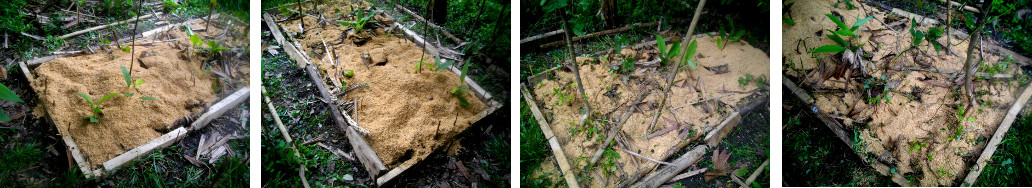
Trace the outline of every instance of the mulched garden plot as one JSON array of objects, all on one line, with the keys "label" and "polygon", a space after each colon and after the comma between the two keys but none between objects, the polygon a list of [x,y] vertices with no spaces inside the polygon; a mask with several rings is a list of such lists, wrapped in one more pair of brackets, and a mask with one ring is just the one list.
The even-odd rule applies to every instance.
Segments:
[{"label": "mulched garden plot", "polygon": [[[894,176],[894,181],[902,185],[941,186],[957,185],[957,180],[972,167],[971,161],[978,158],[990,136],[996,132],[1021,91],[1015,78],[1024,78],[1015,64],[1027,64],[1024,57],[1016,56],[992,44],[975,47],[975,55],[984,55],[984,65],[977,67],[981,75],[976,75],[975,95],[980,105],[972,108],[963,117],[964,102],[960,87],[963,83],[963,66],[969,42],[966,34],[951,32],[937,40],[945,45],[948,37],[953,45],[938,53],[927,41],[922,41],[925,45],[906,51],[912,44],[912,29],[928,33],[933,26],[934,20],[921,18],[897,9],[888,12],[863,2],[851,11],[844,6],[835,7],[836,1],[789,1],[795,3],[786,15],[797,21],[795,25],[783,24],[784,39],[785,76],[813,95],[815,109],[825,113],[842,129],[855,131],[852,143],[863,159],[878,160],[871,164],[882,174]],[[836,43],[827,36],[837,27],[825,14],[839,17],[846,23],[851,24],[864,17],[874,16],[857,30],[864,54],[855,68],[837,55],[821,53],[813,58],[808,52],[817,47]],[[919,25],[912,25],[911,18],[915,18]]]},{"label": "mulched garden plot", "polygon": [[[657,110],[662,93],[657,87],[664,87],[666,70],[646,67],[658,54],[655,45],[641,45],[634,49],[623,49],[600,58],[578,57],[578,63],[587,99],[594,110],[593,116],[601,118],[582,128],[577,126],[582,115],[579,111],[584,102],[575,95],[577,89],[572,73],[565,69],[554,69],[530,79],[534,102],[539,106],[566,156],[574,171],[580,179],[585,179],[585,185],[593,187],[610,187],[623,183],[636,174],[656,168],[659,164],[634,156],[630,152],[661,161],[682,149],[684,142],[690,142],[712,130],[727,119],[729,114],[735,111],[734,107],[746,104],[748,100],[757,96],[766,97],[765,90],[755,83],[755,78],[768,78],[769,60],[765,53],[744,43],[739,42],[728,44],[722,50],[717,47],[713,38],[697,34],[698,46],[697,53],[698,69],[679,72],[667,103],[669,108],[656,125],[653,132],[648,130]],[[607,151],[603,158],[592,168],[586,167],[604,138],[608,128],[604,125],[613,125],[625,113],[633,113],[622,128],[613,150]],[[635,58],[639,64],[631,76],[615,73],[614,67],[619,65],[626,58]],[[556,177],[562,174],[554,163],[542,164],[542,170],[535,177],[545,175]],[[632,104],[642,92],[647,92],[641,103]],[[754,79],[743,85],[737,82],[747,76]]]},{"label": "mulched garden plot", "polygon": [[[434,55],[445,53],[429,44],[425,47],[400,36],[405,36],[416,41],[423,41],[421,37],[381,14],[377,13],[361,32],[349,26],[343,26],[330,20],[354,21],[358,18],[351,12],[362,11],[364,15],[371,11],[362,7],[372,7],[365,2],[331,1],[324,4],[302,3],[303,16],[297,16],[296,4],[274,9],[279,14],[267,14],[267,22],[274,22],[286,35],[286,43],[284,48],[297,47],[302,53],[290,55],[303,65],[309,62],[318,69],[320,80],[315,84],[326,84],[329,93],[338,99],[333,101],[335,107],[341,107],[344,118],[370,133],[363,137],[384,165],[395,170],[381,177],[391,178],[425,158],[435,151],[449,144],[474,123],[502,106],[469,78],[460,81],[458,67],[448,67],[449,71],[435,71],[428,65],[423,65],[420,71],[413,69],[422,57],[428,63],[434,63]],[[461,95],[469,104],[461,106],[460,98],[449,93],[461,84],[469,86],[463,89],[469,91]]]},{"label": "mulched garden plot", "polygon": [[[106,172],[117,168],[131,160],[183,138],[187,132],[200,128],[217,116],[244,101],[248,93],[246,87],[223,99],[215,97],[215,91],[224,87],[239,87],[247,82],[219,83],[224,78],[228,80],[247,76],[247,65],[233,64],[234,69],[221,69],[212,72],[221,76],[209,75],[206,66],[215,67],[226,66],[221,61],[238,57],[211,58],[200,55],[200,49],[193,48],[181,24],[174,24],[147,32],[137,42],[133,79],[143,79],[146,83],[127,91],[120,67],[129,62],[129,54],[115,47],[105,45],[95,53],[53,59],[40,64],[27,75],[42,102],[37,111],[37,117],[45,116],[54,123],[71,151],[78,165],[88,177],[102,176]],[[207,26],[197,20],[185,22],[204,40],[218,40],[225,47],[233,48],[247,45],[246,40],[233,40],[228,37],[240,37],[237,31],[246,30],[246,25],[225,24],[227,31],[214,27],[202,29]],[[81,93],[98,100],[105,95],[119,92],[132,92],[137,97],[152,97],[158,100],[146,101],[117,95],[101,105],[105,110],[98,123],[91,123],[82,118],[93,115],[88,103],[77,95]],[[221,53],[228,56],[235,53]]]}]

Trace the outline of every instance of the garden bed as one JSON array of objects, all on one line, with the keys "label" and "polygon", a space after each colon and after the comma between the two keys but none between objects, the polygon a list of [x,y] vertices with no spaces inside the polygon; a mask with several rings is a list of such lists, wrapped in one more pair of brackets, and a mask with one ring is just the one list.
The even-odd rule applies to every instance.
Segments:
[{"label": "garden bed", "polygon": [[[651,170],[661,166],[630,153],[657,160],[665,160],[699,137],[706,135],[707,140],[719,141],[737,122],[742,107],[767,97],[765,83],[769,69],[769,59],[763,51],[741,42],[728,43],[723,50],[718,48],[713,37],[695,35],[698,42],[695,59],[698,69],[679,72],[670,91],[667,106],[658,123],[651,126],[658,110],[667,73],[657,68],[659,63],[654,61],[659,55],[654,42],[602,53],[600,57],[578,57],[577,59],[587,101],[593,109],[592,118],[582,127],[578,127],[583,115],[580,111],[584,101],[577,96],[577,88],[573,73],[564,67],[549,70],[528,79],[528,83],[524,83],[526,101],[540,108],[541,117],[535,116],[543,127],[546,139],[556,138],[560,148],[553,148],[560,165],[550,162],[542,165],[542,170],[533,177],[544,176],[566,175],[571,170],[575,177],[566,177],[567,184],[582,184],[591,187],[612,187],[618,184],[629,185]],[[600,146],[610,125],[614,125],[627,113],[632,113],[621,128],[614,145],[614,149],[607,149],[599,162],[590,167],[588,163]],[[637,66],[629,72],[620,73],[620,66],[625,58],[634,58]],[[644,99],[633,105],[640,97]]]},{"label": "garden bed", "polygon": [[[115,46],[102,46],[93,53],[84,53],[70,57],[48,57],[22,62],[21,66],[41,102],[35,116],[43,116],[56,126],[77,165],[87,177],[100,177],[132,160],[169,145],[185,137],[188,132],[202,128],[213,119],[245,101],[249,90],[245,87],[224,98],[217,98],[216,93],[227,84],[217,82],[218,77],[210,73],[205,67],[219,68],[220,64],[205,63],[219,60],[199,55],[200,51],[192,46],[184,26],[188,25],[203,40],[220,40],[224,46],[233,47],[246,46],[246,40],[229,40],[222,37],[235,35],[227,33],[246,29],[246,25],[237,25],[226,31],[213,27],[207,27],[199,18],[179,24],[171,24],[145,33],[136,41],[134,68],[131,79],[142,79],[146,82],[133,88],[126,87],[121,68],[130,62],[130,54]],[[132,98],[119,94],[98,105],[103,107],[103,115],[97,115],[98,122],[92,123],[86,117],[94,115],[90,104],[79,93],[98,100],[108,93],[135,93]],[[223,69],[223,74],[247,76],[247,63],[237,69]],[[246,85],[246,81],[229,85]],[[157,100],[142,100],[143,97],[150,97]]]},{"label": "garden bed", "polygon": [[[454,67],[441,67],[449,71],[435,71],[429,64],[439,64],[432,55],[439,55],[441,50],[429,45],[421,48],[424,39],[382,14],[374,13],[365,29],[359,30],[352,26],[344,26],[328,20],[356,21],[362,16],[354,16],[351,12],[361,12],[367,16],[372,11],[362,7],[371,7],[367,2],[329,2],[318,6],[311,3],[301,3],[303,16],[295,16],[297,4],[286,5],[268,11],[280,14],[265,14],[266,22],[274,33],[281,31],[286,35],[277,37],[286,52],[303,67],[309,66],[309,71],[317,71],[317,84],[326,85],[322,88],[332,99],[332,108],[340,108],[340,113],[347,125],[365,133],[363,137],[354,138],[366,141],[376,157],[384,166],[393,170],[381,176],[378,170],[369,170],[371,176],[376,178],[379,185],[383,185],[408,168],[425,159],[432,153],[447,147],[473,124],[502,106],[469,78],[461,79],[458,65],[463,62],[457,61]],[[462,104],[458,96],[451,94],[451,90],[465,84],[461,97],[469,104]],[[413,68],[421,61],[425,62],[418,71]],[[364,62],[363,56],[368,56],[371,62]]]},{"label": "garden bed", "polygon": [[[1027,78],[1016,65],[1027,64],[1027,59],[997,46],[989,39],[975,49],[975,55],[983,55],[985,63],[975,63],[978,72],[975,76],[974,98],[980,105],[967,109],[962,88],[964,69],[969,40],[965,40],[968,35],[953,29],[947,32],[934,25],[937,21],[895,9],[886,12],[875,5],[859,3],[852,10],[834,1],[790,1],[794,4],[785,16],[797,20],[794,25],[783,22],[783,52],[785,63],[786,86],[813,106],[827,124],[869,164],[882,174],[891,176],[899,185],[952,186],[972,167],[972,161],[978,158],[989,139],[1005,121],[1009,108],[1018,101],[1019,87]],[[828,37],[837,26],[826,14],[842,19],[843,23],[852,24],[868,16],[872,18],[855,31],[862,52],[855,64],[837,54],[829,53],[810,53],[816,48],[837,43]],[[913,36],[935,35],[931,33],[942,33],[942,38],[925,39],[914,45]],[[930,41],[937,41],[945,45],[941,51],[936,50]]]}]

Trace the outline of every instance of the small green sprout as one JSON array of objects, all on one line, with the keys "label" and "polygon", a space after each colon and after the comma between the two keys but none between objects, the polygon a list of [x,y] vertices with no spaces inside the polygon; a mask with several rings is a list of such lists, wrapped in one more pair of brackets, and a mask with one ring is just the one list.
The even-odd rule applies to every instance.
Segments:
[{"label": "small green sprout", "polygon": [[113,97],[118,95],[118,93],[112,93],[105,96],[96,102],[93,101],[88,95],[80,93],[79,96],[85,99],[89,104],[91,106],[93,115],[91,116],[90,116],[82,118],[90,121],[88,122],[95,123],[99,122],[99,116],[103,114],[102,110],[103,108],[99,106],[105,101]]},{"label": "small green sprout", "polygon": [[355,14],[358,19],[355,21],[344,21],[338,20],[337,22],[342,25],[345,25],[350,26],[356,30],[356,31],[360,31],[364,30],[365,26],[377,12],[376,11],[366,14],[362,11],[360,10],[356,10]]},{"label": "small green sprout", "polygon": [[470,63],[464,63],[463,67],[460,73],[460,86],[453,88],[451,92],[450,93],[456,96],[459,100],[461,106],[468,106],[470,105],[469,101],[463,96],[469,91],[465,90],[469,87],[463,83],[465,83],[466,74]]},{"label": "small green sprout", "polygon": [[[0,84],[0,99],[12,102],[18,103],[22,103],[25,101],[23,101],[12,91],[5,85],[1,83]],[[1,110],[0,111],[0,121],[7,122],[11,120],[6,114],[6,113]]]}]

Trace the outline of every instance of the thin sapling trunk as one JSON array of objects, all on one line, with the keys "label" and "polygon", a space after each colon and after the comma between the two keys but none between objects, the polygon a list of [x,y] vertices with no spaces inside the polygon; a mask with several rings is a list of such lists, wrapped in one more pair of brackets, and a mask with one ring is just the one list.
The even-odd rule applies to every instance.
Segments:
[{"label": "thin sapling trunk", "polygon": [[[972,37],[970,41],[968,46],[967,55],[964,67],[965,77],[965,94],[968,100],[968,109],[974,106],[978,105],[974,95],[973,74],[974,53],[975,46],[981,44],[982,40],[982,34],[981,30],[988,18],[988,14],[991,10],[991,6],[992,0],[987,2],[983,2],[982,9],[982,14],[977,23],[979,27],[972,31]],[[965,110],[965,113],[969,112],[971,110]]]},{"label": "thin sapling trunk", "polygon": [[[665,108],[665,103],[676,76],[679,72],[681,66],[677,63],[671,63],[667,66],[673,66],[670,73],[667,75],[666,82],[669,84],[663,88],[663,93],[658,110],[658,112],[654,118],[647,131],[650,133],[662,115]],[[681,43],[683,51],[680,53],[685,55],[681,58],[692,58],[687,56],[686,52],[690,43],[693,38],[694,33],[693,32],[705,4],[707,0],[701,0],[696,8],[695,13],[689,26],[688,32],[685,37],[685,41]]]},{"label": "thin sapling trunk", "polygon": [[[129,73],[131,79],[132,76],[134,64],[135,46],[135,38],[138,24],[140,21],[138,20],[140,15],[134,12],[135,15],[137,20],[134,23],[133,29],[132,31],[130,51],[131,58],[129,64],[130,64],[129,69]],[[137,6],[136,12],[139,12],[139,7],[142,7],[142,4]],[[142,0],[137,1],[142,3]],[[128,86],[127,84],[127,88],[131,86]]]},{"label": "thin sapling trunk", "polygon": [[578,88],[578,94],[577,98],[581,99],[583,106],[585,114],[579,122],[577,127],[583,126],[586,120],[590,117],[591,112],[592,114],[591,108],[586,97],[584,88],[582,84],[581,78],[579,72],[579,66],[575,58],[576,55],[572,45],[571,40],[570,33],[573,32],[568,25],[568,20],[563,20],[563,27],[566,32],[564,32],[564,36],[568,52],[568,61],[574,74],[575,78]]}]

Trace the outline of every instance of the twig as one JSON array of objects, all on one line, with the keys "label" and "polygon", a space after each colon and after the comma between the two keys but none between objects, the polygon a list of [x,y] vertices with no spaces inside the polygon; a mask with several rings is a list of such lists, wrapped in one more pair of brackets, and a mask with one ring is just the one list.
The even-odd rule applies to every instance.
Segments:
[{"label": "twig", "polygon": [[621,148],[619,149],[624,152],[640,158],[644,159],[657,163],[670,166],[676,166],[675,164],[666,162],[660,161],[643,156],[629,150]]},{"label": "twig", "polygon": [[[667,87],[665,87],[663,92],[658,110],[655,117],[650,125],[650,131],[653,126],[658,122],[659,118],[663,113],[663,110],[665,107],[666,100],[669,94],[670,90],[674,83],[674,79],[679,71],[681,66],[678,65],[678,63],[671,63],[667,66],[674,66],[671,70],[666,79]],[[696,24],[697,26],[698,19],[702,13],[702,10],[707,0],[701,0],[696,8],[695,12],[689,27],[687,34],[685,35],[686,39],[682,44],[682,48],[687,51],[687,46],[693,39],[693,34]],[[686,56],[682,58],[692,58],[685,55],[686,51],[681,53]]]}]

